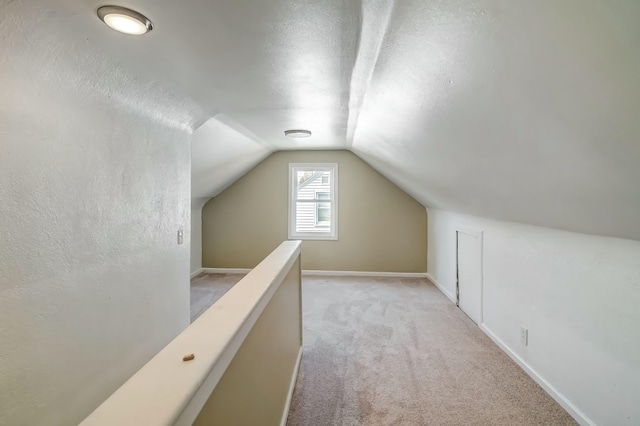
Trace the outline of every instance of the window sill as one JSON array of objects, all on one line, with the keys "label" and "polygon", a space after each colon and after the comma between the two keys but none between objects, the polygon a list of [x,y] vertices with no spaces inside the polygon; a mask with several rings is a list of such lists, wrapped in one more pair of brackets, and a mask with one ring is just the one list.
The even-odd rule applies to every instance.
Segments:
[{"label": "window sill", "polygon": [[288,238],[290,240],[308,240],[329,241],[336,241],[338,240],[338,236],[334,235],[289,235]]}]

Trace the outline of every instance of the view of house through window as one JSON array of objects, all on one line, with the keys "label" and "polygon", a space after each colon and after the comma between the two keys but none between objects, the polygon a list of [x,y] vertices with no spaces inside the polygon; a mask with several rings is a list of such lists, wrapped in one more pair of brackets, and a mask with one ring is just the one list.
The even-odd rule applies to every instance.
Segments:
[{"label": "view of house through window", "polygon": [[[319,227],[323,226],[328,228],[330,225],[331,207],[330,203],[320,202],[316,202],[316,225]],[[315,198],[319,200],[330,200],[330,193],[328,192],[317,191]]]},{"label": "view of house through window", "polygon": [[290,163],[289,168],[289,181],[290,188],[289,195],[289,239],[337,239],[337,200],[336,196],[337,184],[337,164],[333,163],[328,164],[324,163]]}]

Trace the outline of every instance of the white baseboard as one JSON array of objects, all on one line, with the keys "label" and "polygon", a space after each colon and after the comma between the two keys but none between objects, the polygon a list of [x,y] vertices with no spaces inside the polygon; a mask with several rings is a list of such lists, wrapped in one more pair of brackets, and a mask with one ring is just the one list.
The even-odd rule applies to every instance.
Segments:
[{"label": "white baseboard", "polygon": [[248,268],[202,268],[202,272],[206,273],[217,274],[245,274],[249,273],[252,269]]},{"label": "white baseboard", "polygon": [[425,278],[427,277],[426,273],[416,273],[394,272],[380,272],[358,271],[342,271],[320,270],[303,270],[302,273],[305,276],[344,276],[367,277],[387,277],[410,278]]},{"label": "white baseboard", "polygon": [[[427,273],[415,273],[393,272],[380,272],[358,271],[344,271],[322,270],[303,270],[302,273],[305,276],[347,276],[370,277],[388,277],[411,278],[427,278]],[[198,273],[204,272],[205,273],[217,273],[221,274],[240,273],[247,273],[251,271],[251,269],[239,268],[202,268]]]},{"label": "white baseboard", "polygon": [[286,426],[287,421],[291,403],[300,366],[302,355],[302,347],[300,347],[298,355],[291,380],[290,385],[281,421],[281,426]]},{"label": "white baseboard", "polygon": [[502,350],[515,362],[537,383],[555,400],[581,425],[596,426],[596,424],[562,394],[558,391],[545,379],[541,376],[525,361],[513,351],[484,324],[480,324],[480,329]]},{"label": "white baseboard", "polygon": [[441,284],[434,278],[431,274],[427,273],[426,276],[450,301],[455,304],[456,303],[456,299],[453,294],[452,294]]},{"label": "white baseboard", "polygon": [[[562,394],[555,389],[550,383],[536,372],[531,366],[512,350],[483,323],[478,326],[493,342],[515,362],[537,383],[555,400],[581,425],[596,426],[596,424]],[[429,273],[427,273],[427,278],[449,299],[455,304],[456,301],[453,295]]]},{"label": "white baseboard", "polygon": [[190,278],[192,279],[197,276],[204,272],[203,268],[200,268],[195,271],[191,273]]}]

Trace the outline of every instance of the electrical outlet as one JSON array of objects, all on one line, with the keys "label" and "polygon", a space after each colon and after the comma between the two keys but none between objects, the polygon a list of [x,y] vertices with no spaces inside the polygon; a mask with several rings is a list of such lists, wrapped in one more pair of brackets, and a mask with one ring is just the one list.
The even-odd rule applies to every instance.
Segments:
[{"label": "electrical outlet", "polygon": [[525,346],[528,346],[528,329],[527,329],[523,326],[521,326],[520,331],[520,339],[521,343]]},{"label": "electrical outlet", "polygon": [[177,232],[177,244],[179,245],[183,244],[183,231],[181,227]]}]

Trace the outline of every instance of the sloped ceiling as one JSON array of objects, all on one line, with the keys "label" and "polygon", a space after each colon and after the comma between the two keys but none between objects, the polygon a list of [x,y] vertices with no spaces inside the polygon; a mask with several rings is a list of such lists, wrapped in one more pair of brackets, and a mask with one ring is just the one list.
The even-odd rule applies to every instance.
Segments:
[{"label": "sloped ceiling", "polygon": [[260,162],[275,150],[272,146],[222,114],[215,117],[210,119],[194,132],[192,138],[192,199],[214,197]]},{"label": "sloped ceiling", "polygon": [[396,5],[362,106],[351,149],[427,206],[495,218],[589,233],[640,239],[640,43],[640,1],[583,1],[418,1]]},{"label": "sloped ceiling", "polygon": [[[125,4],[149,16],[156,28],[144,37],[124,36],[108,29],[94,15],[101,3],[94,0],[50,0],[37,3],[52,12],[46,18],[74,28],[80,42],[109,54],[144,81],[159,82],[169,90],[193,100],[203,113],[193,119],[193,197],[214,196],[268,154],[282,149],[350,149],[426,206],[482,216],[594,234],[640,239],[640,3],[635,0],[513,0],[301,1],[128,0]],[[306,140],[286,139],[282,131],[291,128],[310,128],[315,135]]]}]

